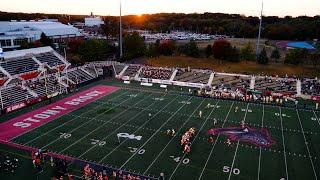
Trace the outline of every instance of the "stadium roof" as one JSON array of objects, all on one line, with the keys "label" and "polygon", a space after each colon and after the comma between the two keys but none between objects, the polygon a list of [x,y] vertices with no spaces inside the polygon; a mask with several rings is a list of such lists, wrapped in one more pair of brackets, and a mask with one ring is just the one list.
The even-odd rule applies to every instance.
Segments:
[{"label": "stadium roof", "polygon": [[6,59],[21,57],[25,56],[29,54],[39,54],[49,52],[54,50],[49,46],[45,46],[47,47],[42,47],[27,49],[19,50],[4,52],[2,55],[3,58]]},{"label": "stadium roof", "polygon": [[28,30],[39,30],[46,34],[48,36],[55,36],[72,35],[81,36],[80,30],[70,25],[66,25],[59,22],[36,21],[21,21],[17,22],[15,21],[11,22],[7,21],[2,21],[4,22],[0,22],[0,32],[14,32]]}]

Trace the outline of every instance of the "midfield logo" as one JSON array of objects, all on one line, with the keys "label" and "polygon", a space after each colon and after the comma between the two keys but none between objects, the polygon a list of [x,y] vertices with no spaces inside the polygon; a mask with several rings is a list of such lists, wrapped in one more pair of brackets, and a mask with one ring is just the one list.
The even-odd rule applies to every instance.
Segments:
[{"label": "midfield logo", "polygon": [[140,141],[142,138],[142,136],[136,136],[133,134],[129,135],[131,134],[125,133],[118,133],[117,136],[119,138],[127,138],[133,140],[135,139]]},{"label": "midfield logo", "polygon": [[217,135],[219,134],[226,135],[233,141],[241,141],[250,143],[256,145],[260,147],[270,147],[276,143],[272,138],[269,133],[267,129],[256,129],[248,127],[243,127],[245,128],[239,127],[230,127],[226,128],[218,128],[210,129],[207,134],[213,135]]}]

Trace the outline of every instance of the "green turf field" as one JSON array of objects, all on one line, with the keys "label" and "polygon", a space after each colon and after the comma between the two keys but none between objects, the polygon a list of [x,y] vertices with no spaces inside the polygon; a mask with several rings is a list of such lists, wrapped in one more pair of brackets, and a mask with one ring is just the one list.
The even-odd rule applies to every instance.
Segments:
[{"label": "green turf field", "polygon": [[[320,113],[318,112],[240,102],[220,100],[181,95],[171,92],[165,94],[163,90],[159,90],[144,88],[144,91],[133,85],[130,89],[121,89],[114,93],[38,128],[13,140],[14,142],[55,152],[141,174],[158,177],[161,172],[165,173],[166,179],[174,179],[192,180],[199,179],[208,180],[217,179],[221,180],[228,179],[259,180],[300,179],[311,180],[320,178]],[[241,121],[245,121],[247,126],[255,128],[267,128],[276,144],[269,148],[263,148],[247,143],[236,141],[230,146],[226,144],[227,137],[222,135],[217,137],[215,143],[209,143],[207,132],[211,128],[240,126]],[[181,137],[191,126],[197,129],[195,137],[192,142],[191,153],[186,155],[182,153],[183,148],[179,145]],[[126,138],[118,142],[117,133],[127,133],[142,136],[141,140]],[[166,129],[176,129],[176,137],[170,137],[166,135]],[[213,123],[214,118],[219,120],[215,127]],[[201,119],[199,115],[199,111],[203,111]],[[212,105],[207,109],[208,102]]]}]

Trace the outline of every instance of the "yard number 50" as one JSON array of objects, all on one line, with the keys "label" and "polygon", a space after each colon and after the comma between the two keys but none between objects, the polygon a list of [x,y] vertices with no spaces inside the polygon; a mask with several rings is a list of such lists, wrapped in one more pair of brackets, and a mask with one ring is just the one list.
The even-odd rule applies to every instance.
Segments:
[{"label": "yard number 50", "polygon": [[240,170],[238,168],[234,168],[232,169],[228,166],[223,166],[223,172],[228,173],[229,173],[231,170],[234,175],[239,175],[240,174]]}]

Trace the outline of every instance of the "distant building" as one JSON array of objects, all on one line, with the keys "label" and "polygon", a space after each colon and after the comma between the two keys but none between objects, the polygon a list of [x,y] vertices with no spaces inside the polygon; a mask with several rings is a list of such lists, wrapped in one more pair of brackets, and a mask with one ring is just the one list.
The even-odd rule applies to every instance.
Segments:
[{"label": "distant building", "polygon": [[4,49],[15,49],[20,47],[22,43],[26,41],[28,42],[32,42],[40,40],[42,32],[48,37],[52,39],[54,43],[57,43],[69,40],[71,38],[75,38],[83,36],[78,29],[70,25],[66,25],[59,22],[53,19],[48,20],[34,21],[0,21],[0,47]]},{"label": "distant building", "polygon": [[93,14],[92,12],[90,17],[85,18],[85,24],[83,24],[87,27],[92,27],[96,26],[99,27],[104,24],[103,19],[102,21],[101,17],[95,16]]}]

